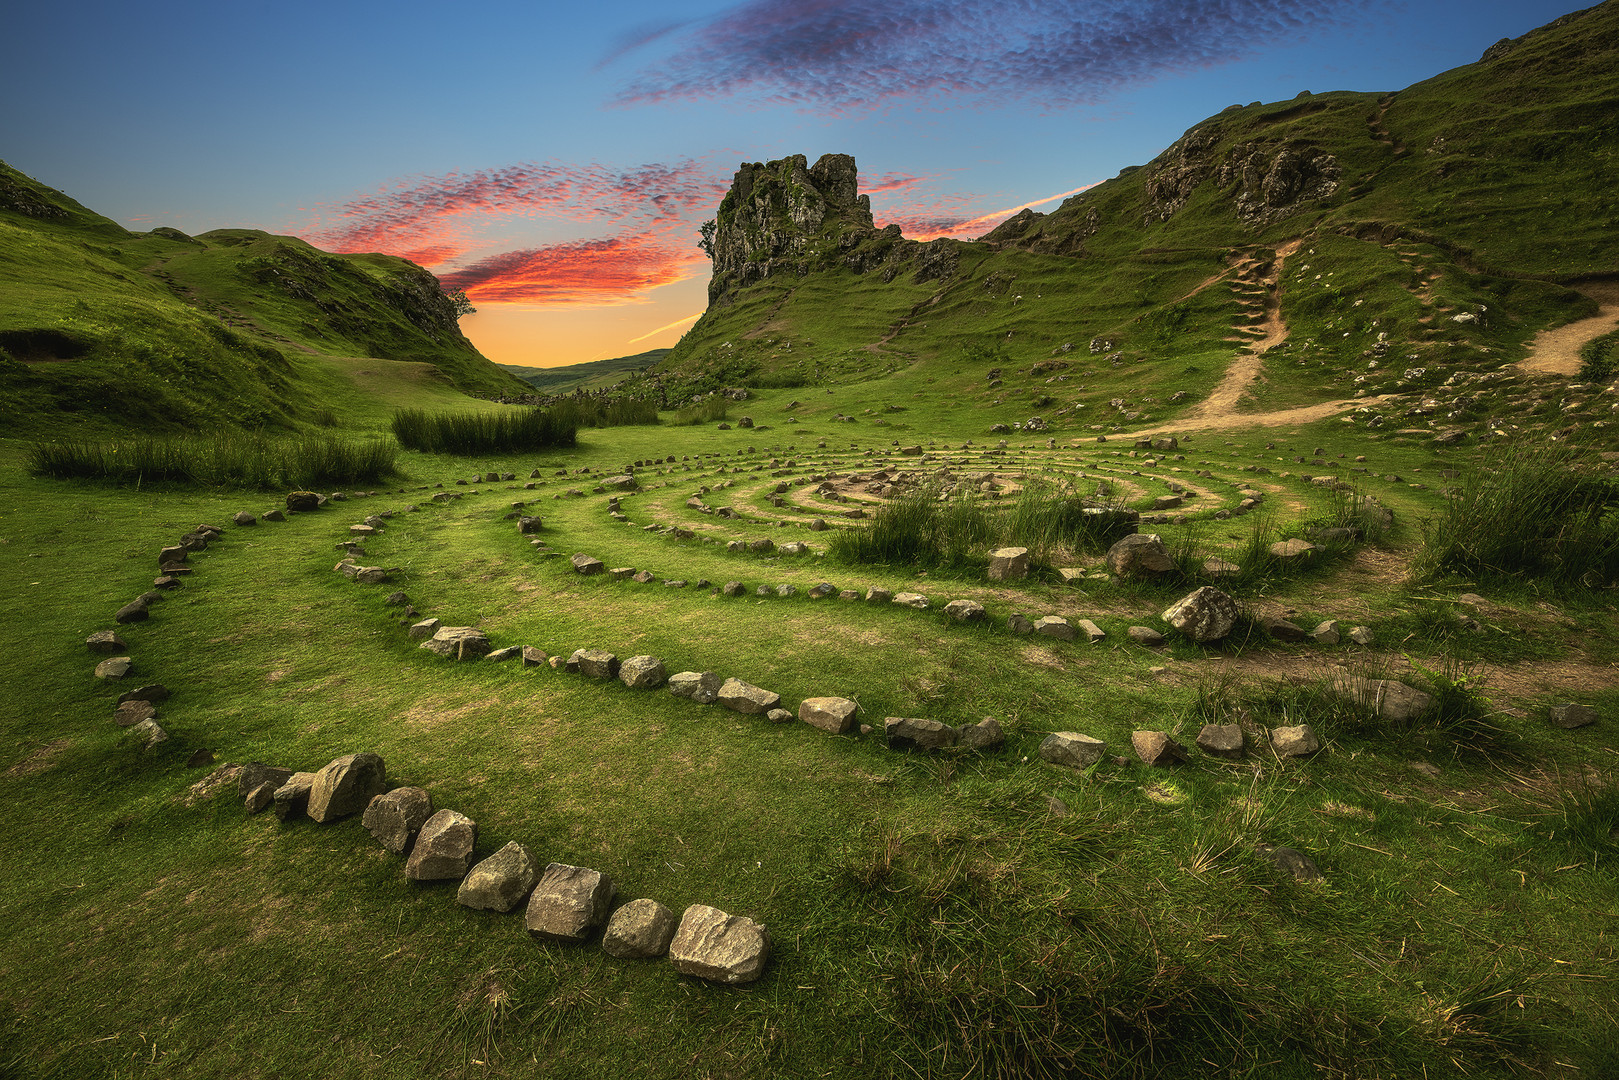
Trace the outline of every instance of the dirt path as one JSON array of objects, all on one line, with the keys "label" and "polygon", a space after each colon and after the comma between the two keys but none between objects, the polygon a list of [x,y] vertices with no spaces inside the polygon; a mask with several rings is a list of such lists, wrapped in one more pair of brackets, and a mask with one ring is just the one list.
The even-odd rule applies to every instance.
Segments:
[{"label": "dirt path", "polygon": [[1302,241],[1295,240],[1278,247],[1270,273],[1262,280],[1267,289],[1262,335],[1250,342],[1234,361],[1221,381],[1206,399],[1186,417],[1186,423],[1207,426],[1211,420],[1235,413],[1238,402],[1259,375],[1265,351],[1287,341],[1288,329],[1280,314],[1280,281],[1286,258],[1298,250]]},{"label": "dirt path", "polygon": [[1599,303],[1599,314],[1554,329],[1541,331],[1530,344],[1530,356],[1516,365],[1523,371],[1572,377],[1577,374],[1581,362],[1579,353],[1582,346],[1592,340],[1619,328],[1619,282],[1593,282],[1581,286],[1579,290]]}]

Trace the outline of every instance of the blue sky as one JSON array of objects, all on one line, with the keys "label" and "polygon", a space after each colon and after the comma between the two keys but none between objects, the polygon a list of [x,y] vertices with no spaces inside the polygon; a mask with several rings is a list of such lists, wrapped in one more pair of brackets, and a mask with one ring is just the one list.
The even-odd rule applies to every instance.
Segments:
[{"label": "blue sky", "polygon": [[487,3],[463,8],[418,2],[62,2],[10,10],[0,42],[0,158],[133,229],[254,227],[301,236],[327,249],[406,254],[467,289],[480,309],[462,327],[492,360],[547,367],[668,346],[702,309],[709,267],[694,243],[740,162],[835,152],[854,154],[879,223],[898,222],[909,236],[979,236],[1001,215],[1100,181],[1156,155],[1187,128],[1230,104],[1291,98],[1302,90],[1393,90],[1475,59],[1498,38],[1519,35],[1580,5],[1536,0],[1210,0],[965,0],[751,0],[747,2]]}]

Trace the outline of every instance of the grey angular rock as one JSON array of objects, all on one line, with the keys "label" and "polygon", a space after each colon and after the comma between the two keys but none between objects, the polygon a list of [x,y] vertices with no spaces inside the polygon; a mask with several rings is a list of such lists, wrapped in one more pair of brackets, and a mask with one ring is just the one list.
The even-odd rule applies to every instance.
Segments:
[{"label": "grey angular rock", "polygon": [[457,903],[471,908],[505,913],[513,910],[526,899],[539,880],[539,866],[525,845],[512,840],[494,854],[474,865],[462,881],[457,893]]},{"label": "grey angular rock", "polygon": [[153,719],[149,717],[129,728],[130,733],[144,742],[145,748],[149,749],[168,740],[169,734]]},{"label": "grey angular rock", "polygon": [[1122,538],[1111,546],[1106,557],[1106,564],[1111,572],[1121,577],[1146,576],[1168,572],[1174,569],[1174,563],[1160,537],[1155,534],[1132,534]]},{"label": "grey angular rock", "polygon": [[440,656],[459,661],[479,659],[493,650],[492,643],[483,631],[474,627],[458,627],[440,626],[431,637],[419,646]]},{"label": "grey angular rock", "polygon": [[655,689],[665,684],[667,680],[667,674],[662,661],[654,656],[640,655],[624,660],[620,666],[618,677],[630,689]]},{"label": "grey angular rock", "polygon": [[846,734],[855,727],[858,704],[850,699],[832,696],[807,698],[801,702],[797,716],[801,721],[831,734]]},{"label": "grey angular rock", "polygon": [[311,789],[306,813],[315,821],[322,823],[360,812],[369,805],[370,800],[385,789],[385,764],[380,756],[371,752],[361,752],[343,756],[333,760],[317,772]]},{"label": "grey angular rock", "polygon": [[1075,626],[1078,631],[1084,634],[1089,642],[1094,643],[1104,639],[1106,634],[1093,620],[1081,618],[1076,621]]},{"label": "grey angular rock", "polygon": [[441,809],[428,818],[421,827],[406,864],[406,878],[417,881],[456,880],[464,878],[471,866],[477,835],[477,824],[461,813],[448,809]]},{"label": "grey angular rock", "polygon": [[917,610],[927,610],[930,605],[927,597],[923,594],[912,592],[901,592],[894,595],[891,602],[897,605],[908,607]]},{"label": "grey angular rock", "polygon": [[920,718],[887,717],[884,721],[884,732],[888,747],[895,750],[921,749],[926,750],[942,749],[956,745],[958,733],[955,728],[936,721]]},{"label": "grey angular rock", "polygon": [[244,806],[250,815],[256,814],[273,805],[274,794],[279,785],[267,781],[250,790],[244,800]]},{"label": "grey angular rock", "polygon": [[836,595],[838,591],[832,584],[825,582],[821,582],[810,589],[808,594],[811,599],[822,599],[831,596]]},{"label": "grey angular rock", "polygon": [[420,621],[410,626],[408,632],[408,637],[413,640],[420,640],[433,637],[443,625],[437,618],[429,618]]},{"label": "grey angular rock", "polygon": [[1348,636],[1351,642],[1357,645],[1366,646],[1373,644],[1375,638],[1370,628],[1363,626],[1357,626],[1350,629]]},{"label": "grey angular rock", "polygon": [[1550,713],[1551,723],[1564,730],[1572,730],[1592,724],[1598,719],[1598,711],[1592,707],[1575,703],[1565,703],[1552,706]]},{"label": "grey angular rock", "polygon": [[1070,641],[1075,639],[1077,635],[1075,629],[1061,616],[1049,615],[1036,620],[1033,625],[1033,632],[1061,640]]},{"label": "grey angular rock", "polygon": [[284,522],[286,519],[284,510],[278,509],[271,509],[263,514],[262,520],[270,522]]},{"label": "grey angular rock", "polygon": [[114,615],[115,622],[122,625],[146,620],[150,617],[149,604],[145,600],[137,599],[121,607]]},{"label": "grey angular rock", "polygon": [[723,595],[730,597],[736,597],[746,595],[747,588],[745,584],[738,581],[728,581],[722,588]]},{"label": "grey angular rock", "polygon": [[313,492],[305,491],[293,491],[286,496],[285,503],[287,511],[300,512],[307,512],[317,510],[321,504],[321,499],[319,495]]},{"label": "grey angular rock", "polygon": [[1261,626],[1270,637],[1278,640],[1292,642],[1301,642],[1309,639],[1309,634],[1300,627],[1286,619],[1278,617],[1266,617],[1261,620]]},{"label": "grey angular rock", "polygon": [[245,511],[239,511],[234,514],[233,519],[235,525],[245,527],[254,526],[258,523],[256,516],[249,512]]},{"label": "grey angular rock", "polygon": [[1004,744],[1005,739],[1004,730],[997,720],[991,717],[987,717],[975,724],[963,725],[957,729],[956,746],[965,750],[983,751],[997,748]]},{"label": "grey angular rock", "polygon": [[1204,586],[1184,597],[1162,613],[1162,619],[1197,643],[1223,639],[1232,631],[1240,614],[1234,598],[1211,586]]},{"label": "grey angular rock", "polygon": [[1029,570],[1029,549],[1022,547],[1007,547],[991,551],[987,577],[993,581],[1004,581],[1021,580],[1027,577]]},{"label": "grey angular rock", "polygon": [[670,677],[667,687],[671,694],[705,705],[715,703],[724,680],[714,672],[688,672],[678,673]]},{"label": "grey angular rock", "polygon": [[576,553],[571,557],[570,561],[575,571],[582,575],[595,575],[604,573],[606,569],[605,565],[598,559],[583,553]]},{"label": "grey angular rock", "polygon": [[157,710],[153,703],[141,699],[118,703],[115,707],[113,721],[118,727],[132,727],[147,719],[155,718]]},{"label": "grey angular rock", "polygon": [[373,796],[362,815],[362,824],[385,849],[395,854],[405,854],[418,833],[434,812],[431,797],[427,791],[418,787],[402,787]]},{"label": "grey angular rock", "polygon": [[756,981],[764,971],[770,951],[770,938],[765,927],[745,917],[735,916],[705,905],[691,905],[684,913],[670,946],[669,953],[673,965],[680,973],[727,985],[740,985]]},{"label": "grey angular rock", "polygon": [[790,597],[797,594],[797,589],[795,585],[789,583],[780,585],[775,590],[776,595],[782,597]]},{"label": "grey angular rock", "polygon": [[485,662],[503,662],[518,658],[521,654],[523,647],[514,645],[491,651],[484,656]]},{"label": "grey angular rock", "polygon": [[986,611],[982,604],[968,599],[958,599],[949,602],[944,609],[945,614],[958,621],[983,621],[986,617]]},{"label": "grey angular rock", "polygon": [[1327,620],[1318,624],[1311,633],[1311,637],[1319,644],[1340,644],[1341,637],[1339,623],[1335,620]]},{"label": "grey angular rock", "polygon": [[525,925],[531,932],[547,938],[566,941],[581,941],[605,922],[616,888],[609,877],[595,870],[557,863],[547,865],[532,893],[525,914]]},{"label": "grey angular rock", "polygon": [[306,815],[308,801],[316,775],[314,772],[295,772],[288,779],[274,794],[274,809],[277,817],[283,822]]},{"label": "grey angular rock", "polygon": [[1130,639],[1138,644],[1149,647],[1164,645],[1165,637],[1158,631],[1152,628],[1140,626],[1128,627],[1127,634]]},{"label": "grey angular rock", "polygon": [[617,656],[609,651],[597,649],[585,649],[576,651],[579,673],[588,677],[605,680],[617,678],[621,665]]},{"label": "grey angular rock", "polygon": [[789,723],[793,721],[795,717],[791,711],[778,706],[770,709],[765,713],[766,719],[773,723]]},{"label": "grey angular rock", "polygon": [[1014,613],[1007,619],[1007,629],[1015,634],[1026,635],[1034,632],[1035,624],[1022,615]]},{"label": "grey angular rock", "polygon": [[143,701],[156,704],[166,701],[171,697],[171,693],[163,683],[144,685],[122,693],[116,700],[118,704],[134,701]]},{"label": "grey angular rock", "polygon": [[877,587],[872,587],[868,589],[865,599],[865,602],[873,604],[887,604],[892,602],[894,598],[894,594],[889,590]]},{"label": "grey angular rock", "polygon": [[1270,742],[1272,751],[1279,757],[1303,757],[1316,753],[1320,748],[1320,742],[1310,725],[1296,725],[1273,728],[1270,732]]},{"label": "grey angular rock", "polygon": [[1196,745],[1208,755],[1226,758],[1239,758],[1243,756],[1246,744],[1245,735],[1240,726],[1236,724],[1219,725],[1215,724],[1207,724],[1202,727],[1196,739]]},{"label": "grey angular rock", "polygon": [[116,632],[109,630],[104,630],[92,634],[86,639],[85,644],[90,651],[103,654],[113,654],[123,652],[128,646]]},{"label": "grey angular rock", "polygon": [[277,789],[287,782],[294,774],[293,770],[264,764],[255,760],[242,766],[237,778],[238,797],[245,799],[250,792],[266,783],[272,783]]},{"label": "grey angular rock", "polygon": [[643,898],[631,901],[615,910],[608,922],[602,938],[602,951],[618,959],[656,958],[667,954],[678,924],[673,912],[657,901]]},{"label": "grey angular rock", "polygon": [[1139,758],[1149,766],[1166,766],[1186,761],[1186,752],[1183,746],[1165,732],[1149,730],[1139,730],[1131,732],[1132,747]]},{"label": "grey angular rock", "polygon": [[94,670],[94,676],[98,679],[105,681],[115,681],[127,677],[133,668],[132,658],[127,656],[120,656],[101,661]]},{"label": "grey angular rock", "polygon": [[780,704],[780,695],[735,678],[730,678],[723,683],[718,693],[717,699],[718,703],[737,712],[752,715],[763,715]]},{"label": "grey angular rock", "polygon": [[1046,737],[1041,743],[1038,751],[1041,758],[1048,762],[1074,768],[1084,769],[1100,761],[1106,750],[1105,742],[1080,733],[1072,732],[1057,732]]},{"label": "grey angular rock", "polygon": [[532,646],[525,645],[521,647],[521,666],[525,668],[545,666],[549,657],[541,650]]}]

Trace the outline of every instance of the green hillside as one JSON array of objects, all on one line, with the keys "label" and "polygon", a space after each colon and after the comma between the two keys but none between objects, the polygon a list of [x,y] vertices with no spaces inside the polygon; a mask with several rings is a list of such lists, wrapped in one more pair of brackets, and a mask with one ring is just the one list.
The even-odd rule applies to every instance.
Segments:
[{"label": "green hillside", "polygon": [[521,390],[521,385],[483,358],[459,331],[453,311],[431,274],[406,260],[382,255],[333,255],[297,239],[250,230],[217,230],[195,238],[169,228],[134,234],[0,162],[0,417],[11,431],[51,430],[66,419],[159,430],[225,425],[290,428],[326,417],[351,392],[345,380],[331,381],[332,359],[360,357],[418,368],[400,375],[415,383],[424,364],[446,391],[491,392]]},{"label": "green hillside", "polygon": [[634,355],[548,368],[539,368],[505,364],[499,366],[541,392],[554,393],[580,389],[599,389],[611,386],[620,381],[626,373],[635,372],[650,367],[668,355],[670,349],[655,349]]},{"label": "green hillside", "polygon": [[[878,231],[831,156],[809,169],[802,158],[745,167],[718,214],[716,270],[711,306],[660,368],[671,393],[747,379],[786,384],[873,378],[900,371],[939,380],[934,391],[966,396],[985,410],[986,424],[1029,416],[1031,404],[985,386],[986,369],[1073,366],[1086,385],[1038,408],[1057,426],[1087,427],[1114,398],[1156,423],[1191,414],[1209,397],[1234,354],[1261,339],[1268,310],[1288,332],[1262,342],[1263,371],[1242,406],[1253,409],[1396,391],[1401,371],[1422,369],[1428,386],[1461,372],[1485,372],[1522,357],[1533,331],[1595,313],[1589,283],[1619,278],[1619,200],[1612,183],[1619,146],[1619,4],[1609,2],[1492,48],[1482,60],[1395,93],[1302,93],[1291,101],[1231,107],[1193,128],[1157,158],[1069,199],[1048,216],[1025,210],[976,242],[903,240],[894,228]],[[779,224],[805,218],[821,225],[796,232]]]}]

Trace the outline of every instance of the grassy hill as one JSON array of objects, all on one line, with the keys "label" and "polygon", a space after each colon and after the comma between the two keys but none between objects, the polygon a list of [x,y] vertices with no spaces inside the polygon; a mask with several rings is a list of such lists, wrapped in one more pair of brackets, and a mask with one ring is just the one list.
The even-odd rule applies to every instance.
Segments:
[{"label": "grassy hill", "polygon": [[296,428],[345,410],[354,394],[342,379],[331,383],[332,358],[358,357],[418,373],[424,370],[447,391],[508,392],[521,386],[481,356],[461,334],[433,276],[406,260],[380,255],[341,256],[322,252],[300,240],[251,230],[217,230],[195,238],[167,228],[136,234],[0,163],[0,417],[12,432],[53,429],[65,419],[107,427],[171,430],[224,424],[249,428]]},{"label": "grassy hill", "polygon": [[549,368],[535,368],[516,365],[498,365],[537,390],[548,393],[566,392],[575,389],[605,389],[621,381],[625,374],[650,367],[668,355],[669,349],[656,349],[628,356]]},{"label": "grassy hill", "polygon": [[[1068,361],[1086,372],[1084,394],[1057,393],[1058,429],[1084,429],[1098,420],[1097,405],[1122,397],[1155,422],[1187,415],[1209,396],[1230,355],[1256,334],[1268,304],[1291,331],[1286,346],[1268,355],[1250,409],[1392,390],[1399,371],[1422,368],[1432,386],[1459,372],[1491,371],[1519,358],[1534,331],[1594,313],[1582,286],[1619,277],[1619,209],[1611,178],[1619,148],[1619,5],[1609,2],[1492,49],[1483,60],[1396,92],[1303,94],[1289,101],[1229,108],[1192,129],[1159,157],[1072,198],[1048,216],[1025,211],[976,242],[937,241],[908,250],[886,232],[861,232],[843,215],[830,214],[817,234],[804,237],[787,273],[744,273],[679,342],[660,369],[672,386],[756,379],[837,382],[909,370],[979,404],[989,422],[1016,420],[1034,409],[983,386],[985,371]],[[733,194],[720,212],[720,229],[757,230]],[[1375,359],[1384,373],[1355,383]]]}]

